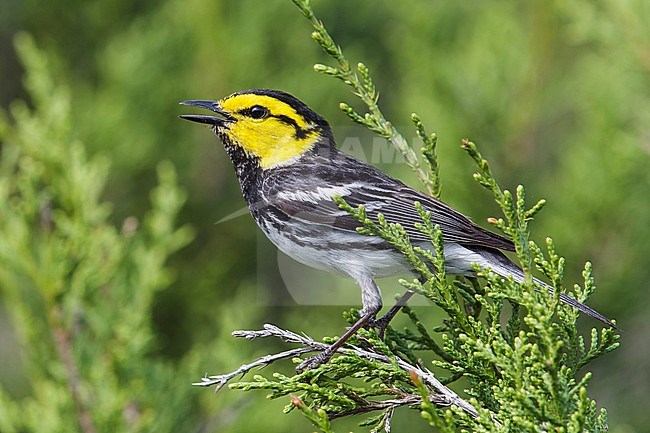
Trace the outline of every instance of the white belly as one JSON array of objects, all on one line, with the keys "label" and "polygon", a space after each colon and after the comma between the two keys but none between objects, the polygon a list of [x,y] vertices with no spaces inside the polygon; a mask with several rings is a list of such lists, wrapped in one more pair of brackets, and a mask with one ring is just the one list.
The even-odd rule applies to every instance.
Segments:
[{"label": "white belly", "polygon": [[[263,230],[271,241],[284,253],[295,260],[313,268],[338,273],[355,278],[361,276],[369,276],[373,278],[380,278],[407,273],[410,269],[400,252],[390,249],[386,249],[379,246],[384,242],[376,237],[366,236],[341,230],[324,230],[318,244],[323,246],[335,244],[335,248],[320,248],[311,246],[308,242],[302,243],[296,243],[283,233],[272,227],[264,227]],[[360,243],[366,244],[364,248],[343,248],[342,246],[358,245]]]},{"label": "white belly", "polygon": [[[368,276],[372,278],[380,278],[411,273],[413,269],[408,264],[401,253],[395,250],[387,248],[382,248],[383,241],[378,237],[368,236],[337,229],[323,229],[317,243],[319,246],[334,245],[333,249],[313,247],[308,238],[303,242],[295,242],[285,233],[271,226],[261,227],[272,242],[284,253],[295,260],[308,266],[318,269],[337,273],[356,278],[360,276]],[[481,255],[456,243],[446,243],[444,247],[445,251],[446,270],[448,274],[457,275],[470,275],[474,273],[471,263],[476,263],[482,266],[490,265]],[[432,245],[428,243],[419,245],[424,248],[432,249]]]}]

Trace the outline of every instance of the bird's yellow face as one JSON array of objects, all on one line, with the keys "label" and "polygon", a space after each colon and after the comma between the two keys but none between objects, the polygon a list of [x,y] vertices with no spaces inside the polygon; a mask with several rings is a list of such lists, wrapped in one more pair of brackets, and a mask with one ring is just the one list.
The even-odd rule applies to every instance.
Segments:
[{"label": "bird's yellow face", "polygon": [[[330,128],[325,119],[320,116],[299,100],[286,92],[268,89],[252,89],[235,93],[218,101],[202,100],[188,100],[180,104],[200,107],[216,113],[219,117],[208,115],[180,115],[183,119],[211,125],[216,134],[222,139],[227,150],[235,147],[242,150],[245,160],[254,159],[262,169],[289,164],[320,142],[330,147],[334,145]],[[232,160],[234,155],[229,152]]]},{"label": "bird's yellow face", "polygon": [[227,121],[217,128],[218,133],[225,136],[232,144],[240,147],[252,156],[258,158],[261,168],[268,168],[287,163],[291,161],[313,147],[320,137],[321,128],[316,124],[308,120],[289,104],[272,96],[252,93],[233,94],[221,100],[217,104],[218,113],[226,117]]}]

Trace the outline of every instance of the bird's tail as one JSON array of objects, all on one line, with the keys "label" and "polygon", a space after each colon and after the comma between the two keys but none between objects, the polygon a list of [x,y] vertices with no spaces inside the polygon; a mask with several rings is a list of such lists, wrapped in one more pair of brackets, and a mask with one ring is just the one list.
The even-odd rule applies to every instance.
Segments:
[{"label": "bird's tail", "polygon": [[[504,277],[512,276],[514,280],[520,283],[524,281],[524,273],[519,267],[507,258],[504,254],[497,250],[486,249],[479,252],[482,257],[486,260],[488,266],[496,273]],[[592,317],[613,328],[620,330],[622,329],[605,316],[588,306],[580,302],[564,293],[559,293],[559,300],[587,315]],[[554,289],[546,283],[534,278],[535,283],[548,290],[550,296],[554,294]]]}]

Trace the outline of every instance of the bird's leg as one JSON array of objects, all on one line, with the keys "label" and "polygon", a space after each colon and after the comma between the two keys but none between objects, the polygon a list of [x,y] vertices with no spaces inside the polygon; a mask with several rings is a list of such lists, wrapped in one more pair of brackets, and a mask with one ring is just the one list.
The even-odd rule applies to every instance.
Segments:
[{"label": "bird's leg", "polygon": [[370,324],[377,329],[378,335],[382,340],[384,336],[385,330],[394,317],[399,311],[405,305],[415,293],[415,292],[411,290],[407,290],[397,301],[393,307],[385,314],[380,318],[372,321]]},{"label": "bird's leg", "polygon": [[345,342],[361,328],[368,323],[373,321],[377,313],[382,307],[381,295],[379,288],[370,277],[366,276],[356,278],[357,284],[362,288],[362,300],[363,308],[361,312],[361,317],[334,343],[322,352],[317,355],[308,358],[296,367],[296,371],[299,373],[305,370],[316,368],[320,365],[327,362]]}]

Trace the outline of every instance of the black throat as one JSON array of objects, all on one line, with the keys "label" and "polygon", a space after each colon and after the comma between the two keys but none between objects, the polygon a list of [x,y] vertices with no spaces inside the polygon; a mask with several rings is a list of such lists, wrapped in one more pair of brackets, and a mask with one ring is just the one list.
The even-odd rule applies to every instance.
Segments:
[{"label": "black throat", "polygon": [[[232,142],[228,136],[224,133],[215,128],[215,132],[222,142],[227,153],[233,165],[241,187],[242,193],[249,206],[251,206],[260,200],[259,191],[262,183],[266,175],[264,170],[260,166],[259,158],[251,155],[245,151],[242,147]],[[302,157],[306,158],[323,157],[330,159],[332,154],[337,152],[332,134],[329,127],[326,123],[319,132],[320,138],[311,149],[307,150]],[[250,212],[254,213],[252,207]]]},{"label": "black throat", "polygon": [[261,179],[262,171],[259,163],[259,159],[246,153],[244,149],[239,146],[234,144],[223,134],[217,131],[216,133],[222,142],[227,153],[235,169],[236,174],[241,186],[242,193],[249,206],[257,201],[258,184]]}]

